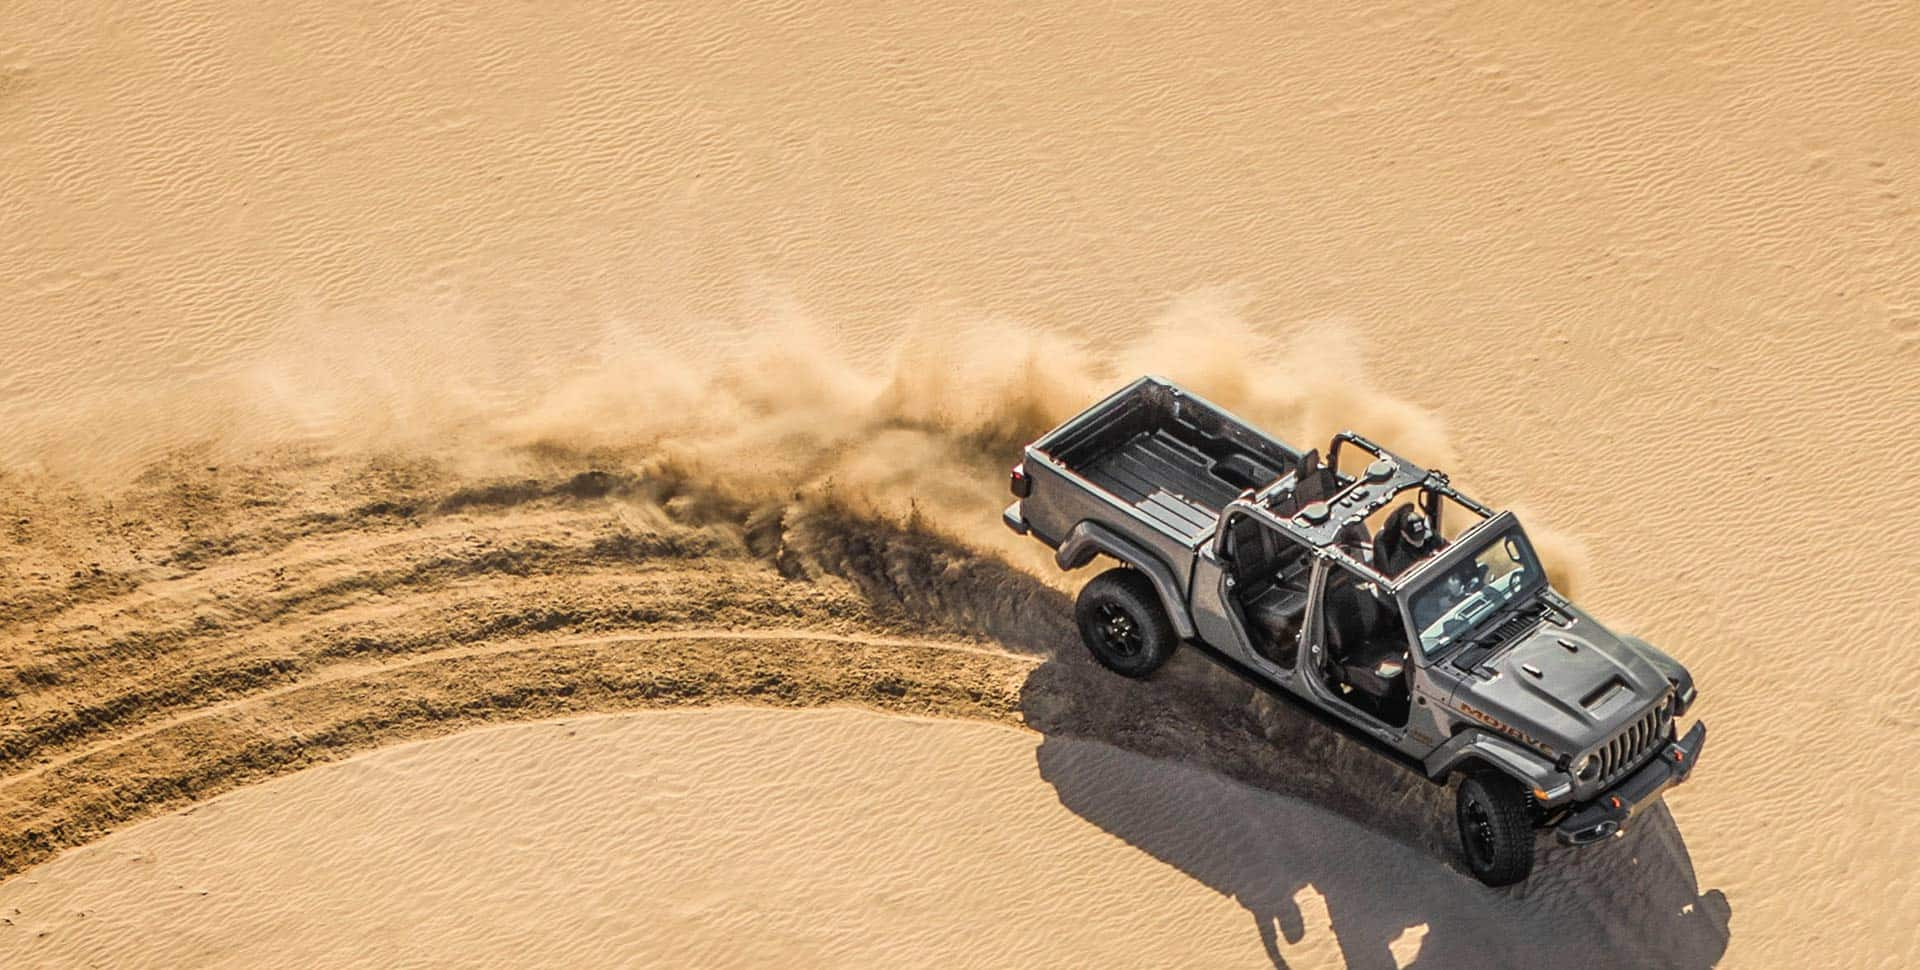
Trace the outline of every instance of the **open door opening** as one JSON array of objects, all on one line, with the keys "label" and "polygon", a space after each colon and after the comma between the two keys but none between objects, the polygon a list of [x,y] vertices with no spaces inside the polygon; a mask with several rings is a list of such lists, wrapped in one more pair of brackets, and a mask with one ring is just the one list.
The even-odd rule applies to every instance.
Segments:
[{"label": "open door opening", "polygon": [[1233,584],[1230,600],[1256,653],[1282,669],[1291,669],[1295,663],[1298,642],[1306,612],[1311,559],[1305,547],[1249,514],[1232,515],[1227,525],[1226,546]]},{"label": "open door opening", "polygon": [[1410,703],[1410,640],[1400,612],[1379,598],[1368,584],[1347,569],[1329,569],[1321,616],[1325,663],[1318,672],[1328,690],[1345,703],[1390,726],[1403,727],[1407,723]]}]

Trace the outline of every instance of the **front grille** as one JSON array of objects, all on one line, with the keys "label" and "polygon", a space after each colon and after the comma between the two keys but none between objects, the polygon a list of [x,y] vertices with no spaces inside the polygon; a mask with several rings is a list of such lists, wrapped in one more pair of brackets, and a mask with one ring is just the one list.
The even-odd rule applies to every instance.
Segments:
[{"label": "front grille", "polygon": [[1604,782],[1610,782],[1641,764],[1649,753],[1664,740],[1665,714],[1670,705],[1664,698],[1661,703],[1656,705],[1599,748],[1596,753],[1599,763],[1599,778]]}]

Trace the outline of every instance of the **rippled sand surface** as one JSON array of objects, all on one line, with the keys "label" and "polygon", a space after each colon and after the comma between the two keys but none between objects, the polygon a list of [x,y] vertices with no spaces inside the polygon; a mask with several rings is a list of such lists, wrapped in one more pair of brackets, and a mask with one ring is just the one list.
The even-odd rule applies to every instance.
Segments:
[{"label": "rippled sand surface", "polygon": [[[1920,14],[1909,4],[1656,4],[1567,12],[1362,3],[1310,14],[1219,3],[1166,11],[1087,5],[644,4],[620,12],[585,6],[15,3],[0,42],[0,811],[1,894],[111,831],[307,765],[475,725],[670,705],[833,705],[1025,726],[1053,746],[1074,738],[1224,776],[1326,826],[1355,822],[1425,860],[1415,879],[1452,880],[1472,913],[1561,921],[1629,965],[1667,953],[1681,964],[1903,966],[1920,954],[1913,913],[1915,691],[1898,672],[1915,621],[1920,385]],[[1574,856],[1545,850],[1532,890],[1486,895],[1452,870],[1443,792],[1420,790],[1184,659],[1153,687],[1111,684],[1080,659],[1063,622],[1071,585],[996,525],[1005,465],[1022,439],[1142,370],[1166,373],[1303,443],[1350,424],[1448,469],[1474,493],[1520,505],[1581,602],[1692,665],[1713,735],[1696,779],[1626,841]],[[1166,850],[1124,822],[1110,881],[1224,928],[1192,946],[1274,955],[1225,896],[1284,924],[1300,891],[1359,913],[1336,956],[1378,966],[1382,934],[1429,922],[1424,963],[1459,966],[1441,917],[1362,897],[1295,843],[1260,864],[1312,873],[1276,892]],[[1066,950],[1086,871],[1019,867],[1023,920]],[[1026,798],[1048,760],[1009,748],[980,798]],[[1078,802],[1056,783],[1059,804],[1087,821],[1178,807]],[[276,785],[351,784],[376,799],[357,762]],[[986,902],[940,925],[984,926]]]},{"label": "rippled sand surface", "polygon": [[16,926],[26,961],[127,967],[448,964],[468,966],[767,966],[1259,965],[1269,954],[1294,966],[1480,962],[1495,966],[1563,956],[1552,925],[1525,901],[1477,891],[1418,851],[1294,800],[1255,791],[1204,772],[1083,741],[1048,741],[1008,728],[837,711],[783,713],[721,708],[497,728],[384,751],[222,797],[69,854],[0,889],[0,910]]}]

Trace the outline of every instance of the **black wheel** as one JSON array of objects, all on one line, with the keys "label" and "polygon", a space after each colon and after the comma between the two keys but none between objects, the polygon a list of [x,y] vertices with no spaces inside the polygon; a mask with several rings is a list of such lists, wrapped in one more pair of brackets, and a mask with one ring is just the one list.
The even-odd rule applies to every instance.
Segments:
[{"label": "black wheel", "polygon": [[1522,881],[1530,874],[1533,865],[1534,837],[1527,792],[1518,782],[1508,776],[1492,772],[1480,772],[1464,779],[1458,789],[1456,812],[1463,850],[1471,872],[1488,886],[1506,886]]},{"label": "black wheel", "polygon": [[1129,568],[1114,568],[1094,578],[1080,593],[1076,605],[1076,621],[1084,643],[1103,666],[1128,677],[1144,678],[1164,664],[1177,645],[1177,637],[1150,581],[1144,574]]}]

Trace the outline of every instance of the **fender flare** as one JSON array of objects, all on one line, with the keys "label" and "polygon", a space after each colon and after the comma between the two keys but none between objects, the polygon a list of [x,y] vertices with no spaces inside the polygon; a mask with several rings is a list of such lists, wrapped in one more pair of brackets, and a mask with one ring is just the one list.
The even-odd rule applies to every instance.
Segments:
[{"label": "fender flare", "polygon": [[1153,585],[1178,636],[1183,640],[1195,638],[1196,629],[1182,599],[1180,585],[1174,572],[1160,557],[1111,528],[1091,520],[1084,520],[1074,526],[1056,549],[1055,562],[1061,569],[1069,571],[1085,566],[1097,554],[1105,554],[1144,573]]},{"label": "fender flare", "polygon": [[1675,693],[1674,717],[1683,716],[1697,696],[1691,673],[1687,668],[1672,657],[1639,637],[1630,635],[1620,635],[1619,640],[1643,654],[1648,660],[1673,686]]},{"label": "fender flare", "polygon": [[[1424,759],[1424,766],[1430,780],[1442,782],[1462,764],[1474,761],[1482,762],[1520,781],[1530,789],[1559,794],[1571,793],[1571,779],[1539,755],[1484,730],[1470,728],[1458,732]],[[1566,793],[1555,793],[1559,788],[1566,788]]]}]

